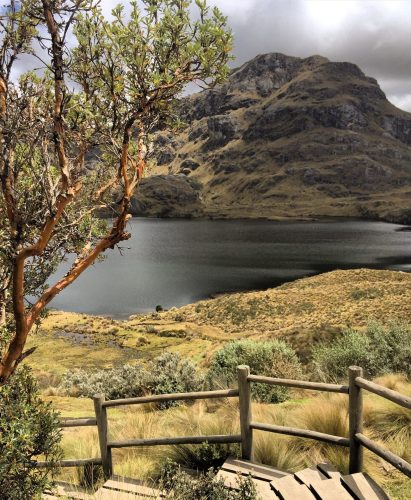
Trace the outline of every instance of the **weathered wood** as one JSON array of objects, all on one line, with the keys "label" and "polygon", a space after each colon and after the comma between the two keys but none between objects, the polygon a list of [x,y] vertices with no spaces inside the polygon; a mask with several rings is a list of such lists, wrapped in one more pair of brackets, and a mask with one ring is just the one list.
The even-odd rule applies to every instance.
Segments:
[{"label": "weathered wood", "polygon": [[349,470],[350,474],[362,472],[363,468],[363,448],[360,442],[354,438],[357,433],[362,433],[363,425],[363,400],[362,389],[357,385],[356,380],[358,377],[362,377],[363,373],[362,367],[351,366],[349,369],[349,441],[350,445],[349,460]]},{"label": "weathered wood", "polygon": [[238,379],[239,400],[240,420],[240,426],[242,442],[241,447],[243,459],[253,460],[253,431],[250,425],[252,417],[250,383],[248,380],[250,373],[250,367],[243,365],[237,367]]},{"label": "weathered wood", "polygon": [[200,444],[206,442],[214,444],[217,443],[241,443],[241,435],[210,435],[208,436],[187,436],[177,437],[155,438],[121,441],[116,441],[108,442],[107,446],[109,449],[114,448],[138,447],[145,446],[158,446],[169,445],[192,444]]},{"label": "weathered wood", "polygon": [[117,476],[113,476],[110,480],[106,481],[102,488],[107,490],[125,492],[137,494],[141,497],[156,498],[161,498],[162,496],[161,491],[155,488],[148,486],[141,481],[129,478],[126,478]]},{"label": "weathered wood", "polygon": [[97,422],[96,418],[92,417],[87,417],[89,418],[85,418],[71,419],[70,418],[64,419],[60,419],[59,424],[61,428],[75,427],[88,426],[97,426]]},{"label": "weathered wood", "polygon": [[301,483],[306,484],[309,488],[310,484],[318,482],[327,479],[327,477],[323,474],[315,467],[311,467],[304,469],[295,473],[294,475]]},{"label": "weathered wood", "polygon": [[342,486],[340,479],[327,479],[325,480],[321,480],[311,484],[310,487],[311,491],[315,494],[316,498],[323,500],[352,500],[353,498],[349,492]]},{"label": "weathered wood", "polygon": [[391,401],[407,409],[411,409],[411,397],[402,394],[396,391],[387,388],[375,383],[362,378],[362,376],[358,376],[355,380],[356,385],[371,392]]},{"label": "weathered wood", "polygon": [[282,478],[273,480],[270,484],[272,488],[282,500],[313,500],[315,497],[313,493],[309,490],[307,486],[298,482],[293,476],[289,475]]},{"label": "weathered wood", "polygon": [[107,444],[108,440],[108,430],[107,413],[106,409],[103,405],[105,400],[105,396],[100,394],[93,397],[97,423],[99,440],[100,449],[103,468],[104,476],[107,480],[112,474],[112,457],[111,448],[109,448]]},{"label": "weathered wood", "polygon": [[317,469],[321,471],[324,475],[330,479],[336,479],[340,480],[341,476],[341,473],[337,470],[335,466],[329,463],[319,463],[321,464],[317,464]]},{"label": "weathered wood", "polygon": [[296,436],[316,440],[341,446],[349,447],[349,440],[346,438],[327,434],[309,430],[282,426],[276,425],[251,422],[251,426],[253,429],[282,434]]},{"label": "weathered wood", "polygon": [[[227,488],[235,490],[239,490],[240,487],[239,482],[240,479],[238,475],[234,473],[226,471],[221,469],[217,474],[215,480],[222,480]],[[256,489],[258,495],[265,500],[276,499],[276,495],[272,490],[269,482],[256,479],[253,479],[253,482]]]},{"label": "weathered wood", "polygon": [[206,391],[182,393],[176,393],[156,395],[152,395],[134,398],[121,399],[106,401],[102,402],[103,408],[114,407],[126,405],[154,403],[170,401],[193,400],[232,397],[238,397],[239,393],[237,389]]},{"label": "weathered wood", "polygon": [[373,441],[368,438],[362,433],[357,433],[354,438],[365,447],[374,453],[379,456],[399,470],[406,475],[411,478],[411,464],[399,456],[382,447]]},{"label": "weathered wood", "polygon": [[[101,458],[90,458],[86,459],[81,459],[63,460],[58,462],[58,466],[61,467],[78,467],[90,464],[101,465],[102,465],[102,462]],[[39,461],[35,463],[35,467],[39,468],[43,468],[49,466],[49,462],[41,461]]]},{"label": "weathered wood", "polygon": [[357,473],[349,475],[342,477],[342,482],[351,494],[358,500],[389,500],[389,498],[385,492],[379,487],[377,483],[373,480],[365,473]]},{"label": "weathered wood", "polygon": [[78,486],[63,482],[56,482],[54,493],[59,497],[68,498],[78,500],[93,500],[94,496],[82,491],[80,487]]},{"label": "weathered wood", "polygon": [[299,388],[304,389],[328,392],[344,393],[348,394],[349,390],[348,386],[338,384],[320,383],[314,382],[289,379],[275,378],[263,376],[255,375],[249,375],[248,380],[252,382],[267,384],[272,385],[276,385]]},{"label": "weathered wood", "polygon": [[283,477],[290,474],[287,472],[285,472],[270,466],[268,466],[261,464],[256,464],[251,462],[247,460],[242,460],[229,457],[224,463],[220,469],[235,473],[239,473],[246,476],[250,474],[254,477],[261,480],[270,481],[277,478]]}]

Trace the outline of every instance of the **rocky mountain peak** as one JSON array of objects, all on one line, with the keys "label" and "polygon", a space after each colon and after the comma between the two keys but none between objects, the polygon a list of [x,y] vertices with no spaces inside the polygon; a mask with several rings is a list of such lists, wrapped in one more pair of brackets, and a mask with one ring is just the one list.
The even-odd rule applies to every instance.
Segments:
[{"label": "rocky mountain peak", "polygon": [[[167,174],[173,174],[173,186],[180,186],[174,176],[183,176],[194,182],[184,186],[184,197],[178,199],[196,199],[195,212],[214,217],[266,217],[271,218],[337,216],[373,217],[406,222],[411,217],[411,114],[400,110],[388,102],[377,81],[367,76],[354,64],[347,62],[334,62],[318,55],[302,58],[273,53],[260,55],[232,71],[227,82],[215,88],[191,95],[181,101],[181,113],[188,127],[178,134],[159,133],[155,140],[155,151],[162,187],[167,181]],[[150,197],[156,196],[156,186],[151,183]],[[166,198],[170,204],[175,196],[169,191]],[[158,200],[160,206],[162,195],[159,189]]]}]

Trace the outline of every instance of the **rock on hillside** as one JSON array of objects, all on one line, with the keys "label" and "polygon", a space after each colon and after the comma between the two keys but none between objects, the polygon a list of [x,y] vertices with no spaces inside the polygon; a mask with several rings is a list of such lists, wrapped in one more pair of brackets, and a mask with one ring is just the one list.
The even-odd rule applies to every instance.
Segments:
[{"label": "rock on hillside", "polygon": [[[154,141],[154,152],[157,162],[157,173],[165,174],[158,186],[148,182],[137,195],[146,199],[146,189],[150,189],[149,199],[155,200],[157,215],[168,213],[185,215],[235,218],[239,217],[298,218],[329,216],[349,216],[385,219],[405,223],[411,221],[411,114],[400,110],[388,102],[376,80],[368,77],[354,64],[330,61],[323,57],[315,56],[304,59],[274,53],[258,56],[232,72],[227,82],[219,87],[191,95],[181,102],[181,114],[188,125],[183,132],[176,134],[158,133]],[[195,201],[189,197],[178,202],[176,208],[165,186],[169,180],[172,185],[178,175],[195,180],[199,190]],[[144,213],[137,202],[136,213]]]}]

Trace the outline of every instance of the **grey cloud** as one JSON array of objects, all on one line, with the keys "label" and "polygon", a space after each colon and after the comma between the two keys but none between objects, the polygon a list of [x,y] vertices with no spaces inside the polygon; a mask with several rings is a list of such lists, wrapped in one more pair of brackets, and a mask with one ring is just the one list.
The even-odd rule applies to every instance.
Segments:
[{"label": "grey cloud", "polygon": [[[411,35],[411,3],[407,0],[392,0],[395,8],[388,8],[386,3],[380,0],[349,0],[353,10],[352,16],[343,17],[339,23],[332,19],[333,30],[317,25],[316,20],[306,14],[309,0],[245,0],[238,2],[238,7],[230,0],[213,0],[213,3],[226,12],[235,35],[235,46],[236,66],[260,53],[276,51],[291,55],[303,57],[315,54],[319,54],[336,61],[348,61],[358,64],[367,75],[376,78],[387,95],[395,104],[403,103],[404,109],[411,111],[411,101],[408,96],[411,92],[411,50],[409,50]],[[322,0],[325,7],[328,0]]]}]

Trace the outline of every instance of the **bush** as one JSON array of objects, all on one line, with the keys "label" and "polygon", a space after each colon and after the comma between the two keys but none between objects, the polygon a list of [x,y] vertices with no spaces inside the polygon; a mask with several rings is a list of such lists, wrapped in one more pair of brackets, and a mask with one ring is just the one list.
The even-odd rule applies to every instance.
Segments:
[{"label": "bush", "polygon": [[[18,370],[4,385],[0,386],[0,486],[1,498],[5,500],[23,500],[39,497],[42,492],[51,486],[51,480],[57,468],[56,462],[61,459],[61,453],[59,445],[61,436],[58,424],[58,414],[52,410],[51,406],[40,399],[37,385],[28,368]],[[34,462],[40,457],[49,463],[49,467],[39,469],[33,468]]]},{"label": "bush", "polygon": [[135,397],[141,396],[148,392],[149,382],[149,374],[142,365],[124,365],[124,366],[106,370],[89,371],[85,370],[79,370],[67,373],[63,379],[62,386],[68,393],[91,398],[96,394],[105,394],[107,399],[113,399]]},{"label": "bush", "polygon": [[[182,358],[179,354],[167,352],[151,361],[146,368],[141,364],[124,366],[107,370],[90,371],[80,370],[66,374],[63,380],[62,387],[70,393],[74,393],[79,396],[92,397],[96,394],[103,393],[107,399],[137,397],[147,394],[158,394],[195,391],[203,388],[203,379],[197,372],[195,365],[190,361]],[[170,403],[161,403],[159,407],[164,408],[170,406]]]},{"label": "bush", "polygon": [[372,377],[392,372],[397,373],[404,373],[409,376],[411,375],[411,326],[405,323],[397,322],[391,322],[386,325],[375,323],[370,324],[364,332],[353,330],[348,330],[338,339],[330,345],[321,345],[313,350],[313,361],[317,374],[323,379],[331,379],[336,380],[347,379],[347,370],[350,365],[356,365],[362,367],[367,376]]},{"label": "bush", "polygon": [[[282,341],[265,341],[258,342],[250,340],[241,340],[228,343],[213,357],[207,377],[209,385],[213,387],[224,386],[237,386],[237,365],[248,365],[254,374],[276,377],[289,378],[301,378],[302,371],[301,366],[295,353],[292,348]],[[263,384],[252,384],[252,393],[255,399],[261,402],[274,403],[283,401],[287,399],[289,393],[288,388]]]},{"label": "bush", "polygon": [[250,476],[246,477],[239,477],[239,491],[231,491],[226,488],[222,479],[216,481],[214,472],[212,470],[195,478],[191,477],[180,469],[178,465],[168,461],[164,466],[161,479],[161,487],[166,490],[169,496],[176,500],[185,500],[189,498],[193,500],[256,500],[261,499],[257,494],[255,485]]},{"label": "bush", "polygon": [[[179,354],[166,352],[149,363],[148,367],[150,375],[149,389],[152,394],[161,394],[197,391],[203,388],[203,377],[198,373],[194,364],[189,360],[182,358]],[[171,406],[176,403],[171,402],[169,403],[162,403],[158,406],[162,408]]]}]

